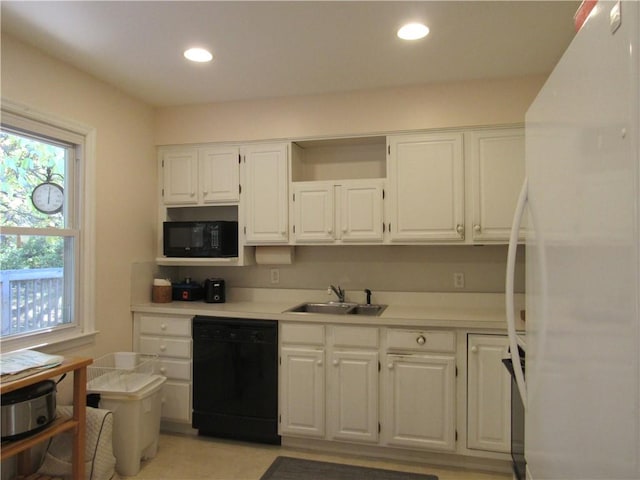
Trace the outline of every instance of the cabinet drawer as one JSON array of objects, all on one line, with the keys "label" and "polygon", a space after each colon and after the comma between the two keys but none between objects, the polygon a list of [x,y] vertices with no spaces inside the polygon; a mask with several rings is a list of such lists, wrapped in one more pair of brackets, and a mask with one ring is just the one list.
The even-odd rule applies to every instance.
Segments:
[{"label": "cabinet drawer", "polygon": [[191,361],[169,359],[161,357],[158,362],[158,370],[160,374],[167,377],[166,378],[190,381],[192,373],[192,365]]},{"label": "cabinet drawer", "polygon": [[333,326],[331,328],[333,335],[333,345],[337,347],[365,347],[378,348],[379,344],[378,329],[370,327],[344,326]]},{"label": "cabinet drawer", "polygon": [[159,335],[182,336],[191,337],[191,323],[192,317],[174,317],[152,316],[144,315],[140,317],[140,332],[145,333]]},{"label": "cabinet drawer", "polygon": [[293,343],[303,345],[324,345],[324,326],[319,324],[282,323],[280,325],[280,338],[283,343]]},{"label": "cabinet drawer", "polygon": [[192,342],[191,338],[187,339],[159,337],[142,335],[141,334],[139,344],[139,352],[147,354],[153,354],[161,356],[177,357],[191,359],[191,346]]},{"label": "cabinet drawer", "polygon": [[387,329],[387,348],[390,350],[409,350],[422,351],[451,352],[455,352],[455,333],[451,331],[423,330],[410,329]]},{"label": "cabinet drawer", "polygon": [[162,396],[162,404],[161,415],[162,419],[176,421],[187,422],[191,423],[191,384],[184,382],[178,382],[166,381],[163,387]]}]

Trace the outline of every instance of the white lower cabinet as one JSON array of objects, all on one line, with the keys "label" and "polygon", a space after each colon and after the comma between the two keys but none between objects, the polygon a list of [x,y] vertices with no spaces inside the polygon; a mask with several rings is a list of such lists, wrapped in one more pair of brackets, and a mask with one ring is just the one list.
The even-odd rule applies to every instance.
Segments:
[{"label": "white lower cabinet", "polygon": [[279,430],[280,435],[289,435],[323,438],[325,434],[325,372],[324,325],[314,324],[280,323],[279,337],[280,341],[279,400],[280,419]]},{"label": "white lower cabinet", "polygon": [[321,347],[317,349],[292,347],[282,347],[281,355],[280,383],[281,387],[280,404],[280,433],[318,437],[324,437],[325,384],[324,351]]},{"label": "white lower cabinet", "polygon": [[[281,322],[280,335],[281,346],[280,387],[281,434],[367,444],[384,445],[425,450],[452,451],[456,448],[455,355],[455,333],[451,331],[421,331],[349,325],[327,325],[325,332],[320,332],[317,325]],[[309,332],[305,343],[299,343],[305,330]]]},{"label": "white lower cabinet", "polygon": [[502,359],[508,347],[508,338],[503,335],[491,335],[469,334],[468,341],[467,403],[468,407],[467,446],[470,449],[509,453],[510,449],[510,436],[511,422],[510,418],[511,404],[510,394],[511,382],[510,376],[502,363]]},{"label": "white lower cabinet", "polygon": [[433,450],[455,450],[455,403],[454,399],[455,365],[455,358],[426,355],[400,355],[390,354],[385,357],[389,373],[385,391],[387,408],[385,423],[385,444]]},{"label": "white lower cabinet", "polygon": [[387,352],[385,356],[385,376],[383,382],[383,393],[385,400],[384,418],[382,424],[385,444],[421,449],[454,451],[456,447],[456,437],[455,420],[456,416],[455,389],[456,366],[455,357],[455,333],[451,331],[431,331],[407,329],[389,329],[387,333]]},{"label": "white lower cabinet", "polygon": [[140,353],[158,355],[158,368],[161,375],[166,376],[167,380],[163,387],[161,418],[172,422],[191,424],[192,362],[191,316],[161,315],[154,314],[134,313],[134,350]]},{"label": "white lower cabinet", "polygon": [[331,326],[328,332],[329,363],[328,368],[327,408],[328,439],[343,440],[368,443],[377,443],[379,435],[379,410],[378,406],[379,388],[379,345],[377,328],[352,326]]}]

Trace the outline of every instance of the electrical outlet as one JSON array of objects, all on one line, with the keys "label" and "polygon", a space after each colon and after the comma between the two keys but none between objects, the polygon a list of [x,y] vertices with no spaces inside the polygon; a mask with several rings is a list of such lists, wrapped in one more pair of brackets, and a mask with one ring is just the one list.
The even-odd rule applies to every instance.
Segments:
[{"label": "electrical outlet", "polygon": [[453,274],[454,288],[462,289],[465,285],[465,282],[464,273],[459,272]]},{"label": "electrical outlet", "polygon": [[273,284],[278,284],[279,282],[279,269],[271,269],[270,272],[270,283]]}]

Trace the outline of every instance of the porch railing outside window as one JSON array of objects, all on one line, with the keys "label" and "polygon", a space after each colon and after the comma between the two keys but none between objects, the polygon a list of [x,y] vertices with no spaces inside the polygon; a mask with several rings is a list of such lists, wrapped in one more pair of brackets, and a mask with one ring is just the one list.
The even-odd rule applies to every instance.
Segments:
[{"label": "porch railing outside window", "polygon": [[63,306],[64,281],[63,276],[63,268],[44,268],[40,269],[0,270],[1,310],[1,336],[39,331],[59,326],[64,323]]}]

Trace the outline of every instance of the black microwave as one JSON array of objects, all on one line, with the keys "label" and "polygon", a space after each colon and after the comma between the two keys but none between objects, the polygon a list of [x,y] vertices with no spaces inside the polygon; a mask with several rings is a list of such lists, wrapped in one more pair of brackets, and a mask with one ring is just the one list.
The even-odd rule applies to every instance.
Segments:
[{"label": "black microwave", "polygon": [[163,222],[163,252],[166,257],[238,257],[238,221],[195,221],[193,222]]}]

